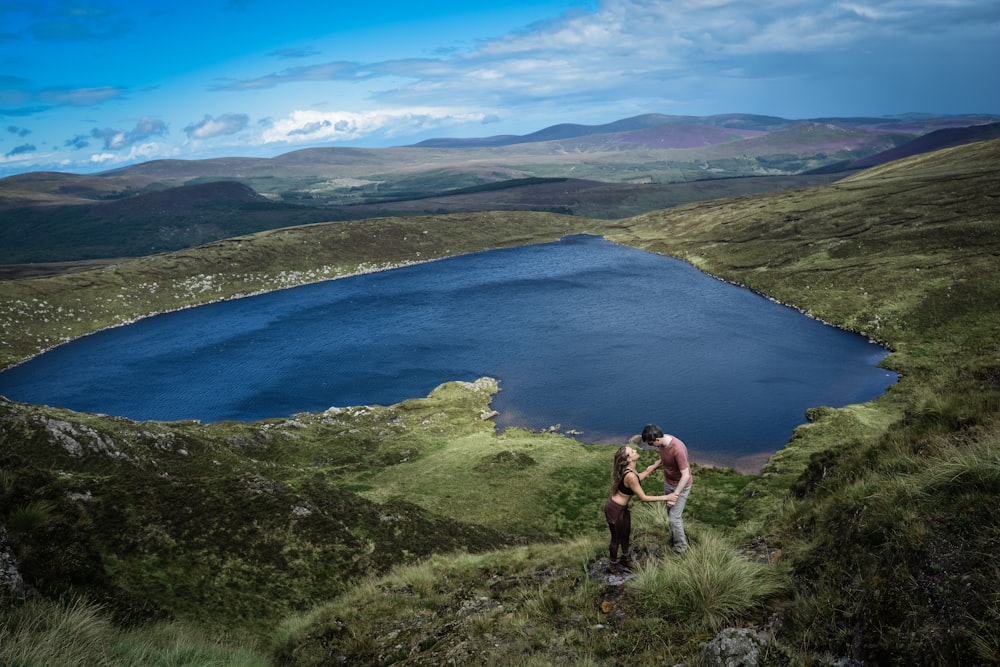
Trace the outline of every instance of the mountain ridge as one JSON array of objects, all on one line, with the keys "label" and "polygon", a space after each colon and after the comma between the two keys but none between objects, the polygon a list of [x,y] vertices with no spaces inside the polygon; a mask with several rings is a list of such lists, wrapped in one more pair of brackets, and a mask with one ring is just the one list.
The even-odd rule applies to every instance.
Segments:
[{"label": "mountain ridge", "polygon": [[592,135],[639,131],[647,128],[672,124],[690,124],[762,132],[769,132],[790,127],[797,124],[814,122],[876,128],[889,130],[917,132],[939,129],[943,124],[949,127],[962,127],[999,118],[988,114],[976,114],[940,116],[932,114],[905,114],[898,116],[870,117],[830,117],[799,119],[788,119],[780,117],[751,114],[732,113],[705,116],[645,114],[599,125],[565,124],[554,125],[525,135],[502,135],[478,138],[434,138],[419,142],[411,146],[440,148],[488,146],[492,147],[522,143],[533,143]]}]

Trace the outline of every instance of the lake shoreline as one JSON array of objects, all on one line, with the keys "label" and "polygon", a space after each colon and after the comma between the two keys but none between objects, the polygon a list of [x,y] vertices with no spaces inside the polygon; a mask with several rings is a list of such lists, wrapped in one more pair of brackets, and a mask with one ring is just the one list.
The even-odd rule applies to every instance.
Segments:
[{"label": "lake shoreline", "polygon": [[[356,277],[368,274],[381,274],[392,270],[418,266],[447,259],[458,259],[489,251],[478,251],[453,256],[383,264],[376,266],[360,264],[353,271],[287,284],[288,276],[282,274],[272,277],[273,283],[286,283],[216,298],[210,298],[198,303],[157,311],[90,332],[76,338],[61,342],[10,367],[18,366],[60,346],[99,333],[118,328],[157,316],[184,311],[200,306],[236,301],[256,296],[268,295],[297,287],[336,282],[341,278]],[[793,311],[834,330],[857,336],[856,332],[831,325],[794,306],[789,306],[740,284],[722,279],[705,271],[690,263],[671,256],[654,253],[616,242],[598,234],[570,234],[559,238],[563,242],[575,238],[584,243],[601,242],[630,251],[635,251],[654,257],[678,262],[702,276],[707,276],[724,285],[733,287]],[[744,472],[758,473],[768,459],[787,445],[789,439],[784,439],[774,447],[745,454],[725,455],[712,454],[697,456],[697,439],[693,446],[693,459],[703,465],[725,467]],[[286,418],[290,415],[306,412],[319,412],[331,406],[325,406],[312,409],[308,408],[250,418],[230,417],[211,418],[207,422],[196,417],[162,418],[130,418],[137,421],[177,422],[195,420],[207,423],[223,420],[235,420],[250,423],[279,418]],[[503,249],[508,250],[529,248],[533,246],[554,246],[555,242],[550,242]],[[388,401],[353,403],[358,406],[392,403]],[[205,278],[207,283],[214,283],[219,276]],[[640,420],[657,421],[643,415]],[[679,428],[678,433],[687,433],[689,429]],[[529,428],[524,423],[509,425]],[[321,267],[318,271],[329,271],[330,267]],[[806,423],[802,418],[796,425]],[[868,338],[871,343],[884,347]],[[880,360],[878,367],[884,368]],[[450,378],[457,381],[463,378]]]}]

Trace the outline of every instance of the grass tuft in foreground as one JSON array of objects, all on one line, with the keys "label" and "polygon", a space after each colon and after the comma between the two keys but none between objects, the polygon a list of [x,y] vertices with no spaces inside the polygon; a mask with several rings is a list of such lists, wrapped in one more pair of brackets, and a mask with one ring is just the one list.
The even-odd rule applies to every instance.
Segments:
[{"label": "grass tuft in foreground", "polygon": [[270,663],[250,642],[231,638],[199,628],[173,623],[148,626],[134,630],[126,630],[113,623],[100,605],[77,600],[65,604],[43,600],[31,600],[0,615],[0,664],[12,667],[117,667],[179,667],[200,666],[225,667],[264,667]]},{"label": "grass tuft in foreground", "polygon": [[790,583],[780,570],[748,559],[715,532],[702,532],[685,554],[664,556],[640,568],[629,586],[643,612],[649,616],[665,618],[686,628],[686,634],[695,635],[705,631],[714,632],[745,618],[772,598],[787,593]]}]

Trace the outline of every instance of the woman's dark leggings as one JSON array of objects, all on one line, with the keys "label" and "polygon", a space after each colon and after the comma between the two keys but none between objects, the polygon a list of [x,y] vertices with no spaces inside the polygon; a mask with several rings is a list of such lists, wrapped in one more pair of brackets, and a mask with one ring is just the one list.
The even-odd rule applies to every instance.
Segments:
[{"label": "woman's dark leggings", "polygon": [[604,510],[611,536],[609,548],[609,555],[612,561],[617,560],[620,547],[623,555],[629,554],[631,525],[629,508],[616,503],[609,497],[605,503]]}]

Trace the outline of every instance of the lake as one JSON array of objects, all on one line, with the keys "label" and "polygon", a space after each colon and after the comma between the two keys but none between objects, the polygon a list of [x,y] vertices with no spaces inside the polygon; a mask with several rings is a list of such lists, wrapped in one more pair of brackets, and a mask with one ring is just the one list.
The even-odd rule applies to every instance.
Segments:
[{"label": "lake", "polygon": [[897,380],[896,373],[877,367],[888,351],[862,337],[834,328],[746,290],[709,277],[683,262],[589,236],[572,236],[553,243],[475,253],[387,271],[319,283],[160,315],[77,339],[0,374],[0,393],[14,400],[146,420],[253,420],[354,405],[389,404],[424,395],[445,381],[495,377],[502,388],[493,401],[498,428],[517,426],[540,430],[555,426],[587,443],[620,444],[652,422],[684,440],[696,462],[723,465],[753,472],[786,443],[808,407],[845,405],[873,400]]}]

